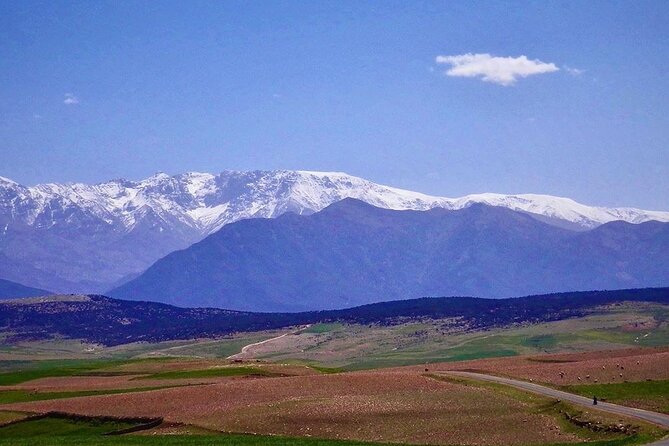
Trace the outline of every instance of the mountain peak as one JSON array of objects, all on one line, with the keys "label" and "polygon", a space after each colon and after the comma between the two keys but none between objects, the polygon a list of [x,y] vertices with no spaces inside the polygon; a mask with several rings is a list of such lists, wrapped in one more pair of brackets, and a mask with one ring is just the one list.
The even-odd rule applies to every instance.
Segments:
[{"label": "mountain peak", "polygon": [[171,179],[172,177],[166,173],[161,171],[160,171],[141,181],[139,182],[142,183],[155,183],[160,182]]},{"label": "mountain peak", "polygon": [[[455,198],[440,197],[387,186],[341,172],[267,170],[263,171],[224,171],[217,174],[194,172],[172,175],[161,172],[141,181],[117,180],[99,184],[47,184],[23,187],[6,178],[0,179],[0,220],[11,227],[27,227],[24,236],[14,233],[13,237],[25,237],[24,243],[34,252],[49,252],[51,257],[25,260],[23,253],[4,251],[2,264],[23,264],[4,277],[19,281],[24,277],[42,277],[32,284],[56,291],[101,291],[111,284],[138,273],[163,256],[175,250],[185,248],[222,228],[226,224],[249,218],[273,218],[289,212],[299,215],[310,215],[345,199],[345,201],[327,210],[361,209],[365,206],[395,210],[464,209],[478,203],[530,214],[544,222],[584,230],[615,220],[639,223],[651,220],[669,221],[669,212],[647,211],[629,208],[606,208],[586,206],[566,198],[530,194],[508,195],[487,193]],[[81,288],[72,283],[85,280]],[[92,249],[90,256],[80,255]],[[352,218],[361,213],[349,212]],[[12,246],[21,246],[16,239]],[[35,270],[38,263],[44,270]],[[91,288],[90,283],[102,283]]]},{"label": "mountain peak", "polygon": [[[351,177],[353,176],[344,172],[336,171],[319,171],[299,170],[296,171],[292,171],[299,174],[312,176],[319,177],[325,177],[329,176],[336,177]],[[290,170],[285,172],[291,172]]]},{"label": "mountain peak", "polygon": [[[473,194],[458,198],[438,197],[379,184],[341,172],[323,172],[303,170],[251,171],[226,170],[218,174],[193,171],[175,175],[159,172],[141,181],[116,180],[94,185],[78,184],[52,184],[30,187],[28,201],[21,202],[23,208],[33,208],[24,220],[30,224],[40,212],[51,212],[66,203],[70,206],[78,206],[82,212],[102,217],[107,221],[116,220],[127,228],[135,226],[134,212],[146,205],[160,215],[169,215],[204,236],[217,230],[224,225],[241,218],[258,217],[275,217],[285,212],[304,214],[317,212],[343,199],[355,199],[377,207],[398,210],[425,210],[439,207],[447,209],[462,209],[477,203],[500,207],[541,216],[548,220],[565,221],[586,229],[617,220],[638,223],[651,220],[669,221],[669,212],[647,211],[631,208],[610,208],[586,206],[568,198],[534,194],[509,195],[492,193]],[[0,184],[18,186],[15,181],[0,176]],[[5,206],[11,208],[11,202],[6,202]],[[35,196],[37,201],[29,203]]]}]

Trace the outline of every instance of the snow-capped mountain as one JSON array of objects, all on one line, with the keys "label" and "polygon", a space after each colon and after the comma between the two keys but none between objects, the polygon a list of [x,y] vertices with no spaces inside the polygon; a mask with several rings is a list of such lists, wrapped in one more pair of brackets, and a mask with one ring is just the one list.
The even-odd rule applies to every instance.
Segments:
[{"label": "snow-capped mountain", "polygon": [[[243,218],[260,217],[271,218],[289,211],[301,214],[314,212],[344,198],[354,197],[378,206],[394,209],[426,209],[449,204],[445,199],[379,185],[359,178],[340,173],[328,173],[297,171],[265,171],[243,172],[226,171],[218,175],[192,172],[173,176],[160,173],[139,182],[116,180],[96,185],[76,184],[44,184],[31,187],[25,187],[0,176],[0,212],[15,221],[40,229],[44,229],[78,220],[96,219],[130,232],[150,214],[164,231],[176,222],[204,236],[216,231],[226,224]],[[63,221],[64,213],[68,217]]]},{"label": "snow-capped mountain", "polygon": [[399,210],[405,209],[422,210],[438,207],[450,209],[461,209],[476,203],[498,206],[570,222],[588,229],[615,220],[637,223],[653,220],[669,222],[669,212],[649,211],[632,208],[611,208],[587,206],[566,198],[533,194],[506,195],[489,193],[468,195],[460,198],[438,197],[377,184],[361,178],[337,172],[281,171],[260,171],[246,172],[226,171],[218,175],[194,172],[171,176],[160,173],[141,181],[114,180],[96,185],[74,184],[43,184],[32,187],[24,187],[9,179],[0,176],[0,212],[30,226],[42,229],[65,223],[71,224],[74,214],[62,221],[63,211],[81,211],[86,218],[97,219],[130,231],[148,215],[156,216],[168,226],[170,221],[176,221],[205,235],[216,231],[226,224],[244,218],[258,217],[271,218],[289,211],[301,214],[316,212],[335,202],[345,198],[356,198],[378,207]]},{"label": "snow-capped mountain", "polygon": [[437,197],[381,185],[343,173],[296,171],[227,171],[217,174],[191,172],[172,176],[160,173],[141,181],[114,180],[99,184],[45,184],[27,187],[0,176],[0,277],[55,291],[101,291],[141,272],[156,260],[172,251],[185,248],[229,223],[249,217],[275,217],[287,212],[311,214],[345,198],[356,198],[378,207],[400,210],[404,209],[423,210],[437,207],[460,209],[478,203],[504,207],[517,211],[528,212],[557,223],[587,229],[615,220],[639,223],[650,220],[669,221],[669,212],[646,211],[632,208],[607,208],[586,206],[565,198],[531,194],[517,195],[481,194],[455,198]]}]

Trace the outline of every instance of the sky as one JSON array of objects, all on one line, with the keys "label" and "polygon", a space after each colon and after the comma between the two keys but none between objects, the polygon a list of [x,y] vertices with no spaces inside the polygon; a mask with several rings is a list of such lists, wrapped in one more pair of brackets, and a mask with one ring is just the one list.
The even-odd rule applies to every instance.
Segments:
[{"label": "sky", "polygon": [[0,2],[0,175],[27,185],[45,182],[100,182],[115,178],[140,179],[159,172],[283,169],[342,171],[384,184],[450,197],[482,192],[547,194],[570,197],[586,204],[669,210],[669,1],[405,2],[278,1],[38,2]]}]

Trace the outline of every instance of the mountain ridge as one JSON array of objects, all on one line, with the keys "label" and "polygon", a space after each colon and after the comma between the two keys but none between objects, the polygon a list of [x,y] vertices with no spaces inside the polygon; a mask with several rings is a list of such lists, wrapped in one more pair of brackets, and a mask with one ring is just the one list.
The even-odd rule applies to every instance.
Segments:
[{"label": "mountain ridge", "polygon": [[345,199],[309,216],[285,215],[277,219],[251,219],[235,222],[186,249],[174,252],[158,261],[138,277],[108,292],[112,297],[156,301],[185,306],[215,306],[247,311],[296,311],[341,308],[382,300],[397,300],[429,295],[471,295],[495,297],[587,289],[607,289],[666,285],[669,280],[669,224],[652,222],[638,224],[612,222],[587,231],[576,232],[544,223],[526,214],[499,207],[478,204],[459,210],[435,209],[424,211],[382,209],[354,199]]},{"label": "mountain ridge", "polygon": [[[278,170],[274,171],[224,171],[217,175],[208,173],[190,172],[174,175],[158,173],[143,180],[133,181],[118,179],[92,185],[81,183],[47,183],[26,187],[6,177],[0,177],[0,187],[12,186],[21,190],[36,201],[40,198],[46,201],[59,197],[74,204],[89,208],[91,212],[111,223],[116,218],[129,230],[139,219],[134,215],[147,206],[157,213],[168,211],[178,212],[179,217],[188,225],[201,230],[207,235],[214,232],[227,223],[245,217],[273,217],[284,212],[280,204],[299,214],[314,212],[344,198],[356,198],[374,205],[390,209],[409,209],[422,210],[434,207],[458,209],[481,203],[573,222],[589,228],[611,221],[620,220],[636,223],[652,220],[669,222],[669,212],[645,210],[631,207],[603,207],[584,205],[568,198],[538,194],[509,194],[483,193],[454,198],[435,196],[379,184],[341,172],[329,172]],[[238,188],[241,183],[252,186],[253,192],[283,194],[290,190],[294,206],[269,201],[265,196],[265,203],[253,203],[249,210],[242,215],[228,216],[225,205],[234,194],[223,193],[218,197],[212,197],[226,187]],[[44,212],[45,203],[35,203],[39,207],[23,217],[29,225],[42,224],[38,216]],[[324,197],[318,187],[325,188],[338,186],[339,195]],[[185,209],[173,209],[179,204]],[[377,195],[365,196],[372,191]],[[321,185],[313,180],[323,180]]]},{"label": "mountain ridge", "polygon": [[0,277],[17,282],[30,278],[30,286],[61,292],[100,292],[139,274],[153,263],[171,252],[185,248],[235,221],[250,218],[274,218],[287,212],[309,215],[345,198],[356,198],[382,208],[424,210],[433,208],[462,209],[477,203],[483,203],[525,212],[554,225],[580,230],[589,229],[612,220],[621,219],[636,223],[656,219],[669,222],[669,212],[644,211],[632,208],[601,208],[585,206],[565,198],[529,194],[521,195],[477,194],[455,199],[437,197],[378,184],[340,172],[280,171],[225,171],[219,174],[193,172],[175,175],[160,173],[139,181],[119,179],[92,185],[77,183],[60,184],[50,183],[27,187],[4,177],[0,178],[0,263]]}]

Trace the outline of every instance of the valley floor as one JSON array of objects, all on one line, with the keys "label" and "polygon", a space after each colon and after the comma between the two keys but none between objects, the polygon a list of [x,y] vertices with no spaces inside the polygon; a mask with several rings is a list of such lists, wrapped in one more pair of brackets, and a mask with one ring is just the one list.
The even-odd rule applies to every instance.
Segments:
[{"label": "valley floor", "polygon": [[[451,445],[529,445],[589,443],[600,446],[644,444],[664,436],[662,428],[634,418],[609,414],[502,385],[448,376],[448,371],[472,371],[538,383],[557,389],[629,406],[669,413],[669,335],[666,306],[627,304],[603,308],[583,318],[476,332],[458,329],[452,320],[427,320],[387,326],[324,324],[267,332],[240,334],[224,338],[104,348],[68,340],[27,343],[2,348],[0,364],[0,445],[79,444],[191,444],[349,446],[358,442]],[[125,427],[137,428],[139,418],[159,419],[159,425],[119,436],[101,435]],[[26,420],[27,415],[69,413]]]},{"label": "valley floor", "polygon": [[[603,426],[614,426],[621,422],[621,418],[591,411],[584,416],[581,410],[543,397],[513,390],[448,380],[414,367],[375,371],[324,373],[305,367],[260,363],[231,363],[178,360],[142,360],[77,372],[68,377],[35,379],[9,386],[0,395],[4,414],[61,412],[96,417],[162,418],[168,426],[189,426],[197,432],[232,432],[268,435],[418,444],[442,444],[514,445],[580,443],[586,440],[620,440],[626,437],[642,439],[660,436],[660,430],[634,420],[622,421],[636,426],[628,434],[591,430],[571,424],[564,419],[565,412],[584,417]],[[12,434],[15,424],[0,429],[0,437]],[[142,380],[156,387],[145,388]]]}]

